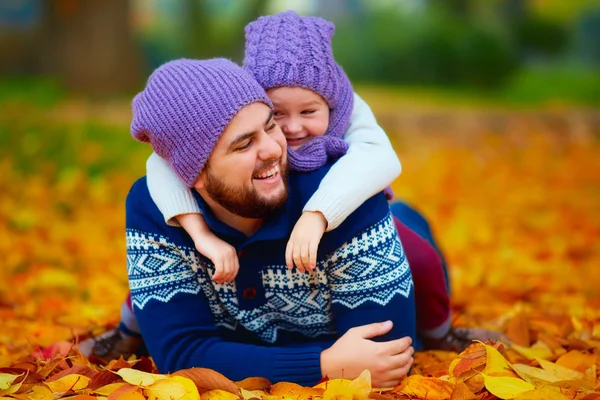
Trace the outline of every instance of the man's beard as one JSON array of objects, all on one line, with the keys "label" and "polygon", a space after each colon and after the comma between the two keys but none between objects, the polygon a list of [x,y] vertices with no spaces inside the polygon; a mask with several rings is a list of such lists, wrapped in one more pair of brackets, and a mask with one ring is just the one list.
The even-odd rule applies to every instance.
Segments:
[{"label": "man's beard", "polygon": [[[242,187],[232,187],[227,185],[223,180],[218,178],[213,175],[208,167],[206,171],[206,180],[205,189],[208,195],[217,203],[230,212],[241,217],[248,218],[265,218],[283,206],[287,200],[288,192],[288,165],[286,161],[280,168],[279,172],[284,186],[284,189],[279,197],[271,199],[267,199],[261,196],[253,185],[245,185]],[[269,166],[273,165],[274,161],[269,161],[263,163],[254,170],[253,175]]]}]

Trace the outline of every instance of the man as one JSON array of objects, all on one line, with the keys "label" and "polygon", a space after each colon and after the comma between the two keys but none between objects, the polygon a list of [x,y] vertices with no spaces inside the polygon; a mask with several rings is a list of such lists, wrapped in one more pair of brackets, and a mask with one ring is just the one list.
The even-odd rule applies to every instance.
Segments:
[{"label": "man", "polygon": [[144,177],[134,184],[127,199],[127,248],[128,270],[133,306],[146,346],[162,373],[190,367],[210,367],[233,379],[262,375],[272,381],[292,381],[310,386],[324,376],[353,378],[365,369],[372,371],[374,387],[388,387],[397,384],[412,366],[412,339],[415,335],[415,316],[412,277],[384,195],[379,194],[367,201],[337,229],[324,235],[319,250],[317,271],[303,273],[285,268],[285,248],[292,226],[301,214],[303,206],[317,188],[328,167],[309,173],[295,173],[288,176],[285,138],[273,120],[272,106],[264,91],[248,73],[230,61],[215,59],[206,61],[178,60],[165,64],[152,74],[145,89],[134,99],[132,133],[139,140],[150,143],[156,153],[167,160],[182,179],[194,181],[195,197],[211,230],[238,250],[240,270],[234,283],[219,284],[212,281],[213,265],[194,251],[194,243],[183,230],[168,226],[150,197]]}]

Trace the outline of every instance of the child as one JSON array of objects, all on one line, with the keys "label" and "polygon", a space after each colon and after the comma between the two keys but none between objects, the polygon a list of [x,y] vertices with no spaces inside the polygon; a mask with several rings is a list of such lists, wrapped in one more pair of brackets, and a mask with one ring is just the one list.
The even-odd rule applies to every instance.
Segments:
[{"label": "child", "polygon": [[[286,253],[288,269],[296,265],[301,273],[315,268],[319,241],[324,233],[337,227],[367,199],[387,187],[400,172],[400,163],[384,131],[378,126],[370,109],[353,91],[347,76],[333,58],[330,40],[334,30],[334,25],[317,17],[301,17],[291,11],[272,16],[262,17],[246,26],[246,54],[244,65],[265,89],[274,105],[276,120],[288,140],[290,168],[296,171],[311,171],[334,159],[339,158],[306,205],[303,214],[292,230]],[[428,243],[396,219],[397,226],[413,275],[420,333],[429,347],[462,350],[475,338],[484,340],[488,338],[484,332],[451,330],[449,300],[441,258]],[[219,239],[208,229],[189,188],[194,182],[180,180],[165,160],[153,154],[147,162],[148,187],[153,199],[169,224],[182,226],[190,234],[199,252],[214,262],[213,280],[221,283],[233,281],[239,267],[235,249]],[[123,308],[121,330],[131,338],[135,336],[135,318],[130,309]],[[109,342],[116,339],[111,335]]]}]

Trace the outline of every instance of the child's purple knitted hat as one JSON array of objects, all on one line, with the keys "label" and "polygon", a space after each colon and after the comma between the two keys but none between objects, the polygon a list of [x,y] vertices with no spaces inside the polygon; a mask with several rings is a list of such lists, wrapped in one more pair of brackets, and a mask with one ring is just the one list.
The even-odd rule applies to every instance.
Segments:
[{"label": "child's purple knitted hat", "polygon": [[293,170],[306,171],[313,170],[325,164],[328,158],[337,158],[346,153],[348,147],[342,138],[347,130],[353,106],[353,91],[351,83],[343,70],[334,60],[331,41],[335,28],[332,23],[321,18],[300,16],[293,11],[288,11],[272,16],[264,16],[246,26],[246,40],[245,57],[243,67],[251,73],[265,90],[285,86],[306,88],[319,94],[326,100],[331,110],[328,130],[325,135],[314,139],[296,151],[288,150],[290,166]]},{"label": "child's purple knitted hat", "polygon": [[148,80],[146,88],[133,99],[133,119],[131,125],[131,133],[137,140],[150,143],[156,153],[169,162],[176,173],[191,188],[202,171],[218,139],[227,125],[242,107],[255,102],[262,102],[273,108],[264,90],[248,72],[230,60],[218,58],[207,60],[180,59],[168,62],[154,71]]}]

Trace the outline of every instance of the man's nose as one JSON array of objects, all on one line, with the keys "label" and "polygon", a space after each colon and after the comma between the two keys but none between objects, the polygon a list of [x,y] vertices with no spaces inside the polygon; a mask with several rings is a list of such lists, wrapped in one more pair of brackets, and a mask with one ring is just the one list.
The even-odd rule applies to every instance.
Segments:
[{"label": "man's nose", "polygon": [[[261,143],[259,154],[260,159],[267,160],[281,157],[283,149],[280,143],[276,139],[276,134],[269,134],[265,132],[263,136]],[[281,133],[278,134],[281,135]]]}]

